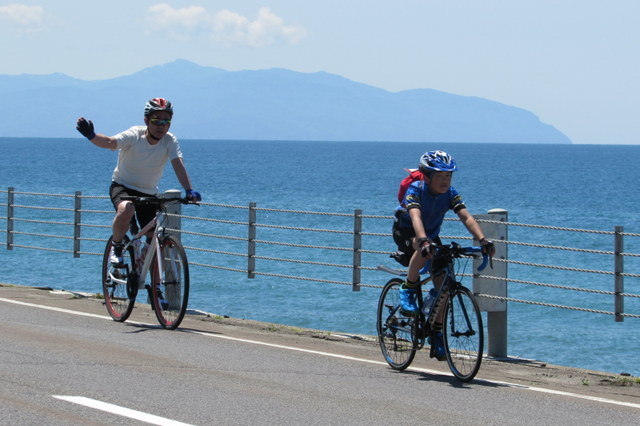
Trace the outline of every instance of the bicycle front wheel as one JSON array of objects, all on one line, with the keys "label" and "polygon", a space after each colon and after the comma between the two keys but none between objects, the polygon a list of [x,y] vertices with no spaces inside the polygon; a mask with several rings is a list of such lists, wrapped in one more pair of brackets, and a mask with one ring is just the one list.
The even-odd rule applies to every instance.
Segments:
[{"label": "bicycle front wheel", "polygon": [[415,318],[403,315],[400,311],[400,306],[399,289],[403,282],[400,278],[392,278],[383,288],[379,301],[377,313],[377,330],[379,343],[384,357],[387,362],[393,369],[400,370],[406,369],[414,359],[416,351],[415,340],[413,334],[415,329],[414,324]]},{"label": "bicycle front wheel", "polygon": [[[102,272],[102,287],[105,304],[109,314],[115,321],[124,322],[130,315],[133,309],[137,292],[137,282],[133,265],[136,263],[132,246],[123,256],[124,261],[122,265],[113,265],[110,260],[110,254],[112,246],[112,238],[109,238],[103,255]],[[129,242],[128,238],[125,236],[122,243],[126,244]]]},{"label": "bicycle front wheel", "polygon": [[469,289],[460,286],[449,296],[443,327],[444,344],[448,365],[455,377],[464,382],[468,382],[474,378],[480,368],[483,352],[484,338],[482,316],[475,298]]},{"label": "bicycle front wheel", "polygon": [[152,304],[157,318],[162,327],[169,329],[174,329],[178,327],[186,313],[189,291],[189,273],[187,259],[185,251],[181,244],[174,237],[166,236],[160,242],[160,260],[156,255],[153,262],[152,283]]}]

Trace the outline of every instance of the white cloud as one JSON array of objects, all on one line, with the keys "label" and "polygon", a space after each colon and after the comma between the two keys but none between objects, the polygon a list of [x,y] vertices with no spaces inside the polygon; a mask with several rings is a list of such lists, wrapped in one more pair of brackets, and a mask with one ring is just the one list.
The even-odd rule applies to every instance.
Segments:
[{"label": "white cloud", "polygon": [[29,32],[39,31],[43,28],[44,20],[44,8],[37,6],[29,6],[22,4],[12,4],[0,7],[0,20],[8,22],[19,29],[20,31]]},{"label": "white cloud", "polygon": [[235,12],[225,9],[211,14],[204,7],[193,6],[176,9],[165,3],[160,3],[149,8],[150,14],[148,21],[150,31],[168,34],[175,38],[186,39],[203,35],[209,37],[215,42],[226,46],[241,45],[259,47],[282,42],[289,44],[298,44],[306,35],[306,30],[302,27],[285,25],[284,20],[265,7],[259,9],[257,18],[252,21],[248,18]]}]

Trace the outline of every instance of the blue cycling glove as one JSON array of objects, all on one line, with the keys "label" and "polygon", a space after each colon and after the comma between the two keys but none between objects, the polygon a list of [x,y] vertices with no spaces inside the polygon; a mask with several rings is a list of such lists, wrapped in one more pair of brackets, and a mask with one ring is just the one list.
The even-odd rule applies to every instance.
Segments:
[{"label": "blue cycling glove", "polygon": [[94,126],[91,120],[87,121],[84,117],[78,118],[76,129],[85,137],[90,141],[96,137],[96,134],[94,130]]},{"label": "blue cycling glove", "polygon": [[186,190],[186,198],[192,201],[201,201],[201,196],[199,192],[188,189],[190,190]]}]

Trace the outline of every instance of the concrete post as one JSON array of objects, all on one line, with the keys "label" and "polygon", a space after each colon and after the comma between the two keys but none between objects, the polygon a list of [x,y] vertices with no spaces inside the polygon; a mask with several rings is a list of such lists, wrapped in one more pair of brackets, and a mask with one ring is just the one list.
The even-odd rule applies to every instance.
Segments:
[{"label": "concrete post", "polygon": [[[507,357],[507,334],[508,330],[507,301],[483,297],[478,297],[478,301],[481,311],[487,312],[488,347],[487,353],[490,357]],[[477,268],[480,264],[481,260],[477,258],[474,262],[474,271],[473,290],[474,294],[483,294],[507,298],[507,262],[494,262],[493,269],[489,267],[478,273]],[[488,239],[494,241],[496,249],[495,259],[506,260],[508,256],[508,247],[503,242],[508,240],[508,231],[506,223],[508,219],[508,211],[503,209],[492,209],[485,215],[479,215],[475,216],[479,221],[485,235]],[[481,223],[483,219],[499,223]],[[493,278],[482,278],[478,275],[482,275]]]},{"label": "concrete post", "polygon": [[[165,206],[167,215],[164,225],[165,229],[174,229],[181,230],[181,219],[179,216],[181,214],[181,208],[182,204],[178,203],[170,203]],[[180,190],[168,190],[163,194],[165,198],[171,198],[180,197],[182,193]],[[181,232],[166,231],[171,235],[181,242]],[[179,215],[177,216],[172,216],[174,215]]]}]

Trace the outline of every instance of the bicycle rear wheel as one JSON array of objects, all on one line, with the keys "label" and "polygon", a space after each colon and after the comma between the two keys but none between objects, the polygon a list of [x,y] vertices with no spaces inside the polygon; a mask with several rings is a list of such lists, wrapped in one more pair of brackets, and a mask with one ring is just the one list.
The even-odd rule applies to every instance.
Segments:
[{"label": "bicycle rear wheel", "polygon": [[156,255],[153,262],[152,283],[152,304],[157,318],[162,327],[169,329],[174,329],[178,327],[186,313],[189,291],[189,273],[187,259],[185,251],[181,244],[174,237],[166,236],[160,242],[160,260]]},{"label": "bicycle rear wheel", "polygon": [[[124,322],[130,315],[133,309],[137,292],[137,282],[133,268],[135,261],[134,252],[131,246],[123,256],[124,261],[123,265],[115,266],[110,263],[110,255],[112,244],[112,238],[109,238],[105,250],[103,257],[102,270],[102,286],[105,303],[108,312],[115,321]],[[124,244],[128,244],[129,240],[125,235],[123,242]]]},{"label": "bicycle rear wheel", "polygon": [[449,296],[443,327],[444,346],[449,367],[455,377],[464,382],[472,380],[478,372],[482,361],[484,338],[482,316],[475,298],[468,288],[460,286]]},{"label": "bicycle rear wheel", "polygon": [[384,357],[387,362],[393,369],[400,370],[406,369],[414,359],[416,351],[415,340],[413,335],[415,328],[414,326],[415,318],[403,315],[400,311],[400,306],[399,289],[404,281],[398,278],[392,278],[383,288],[379,301],[377,313],[377,330],[379,343]]}]

